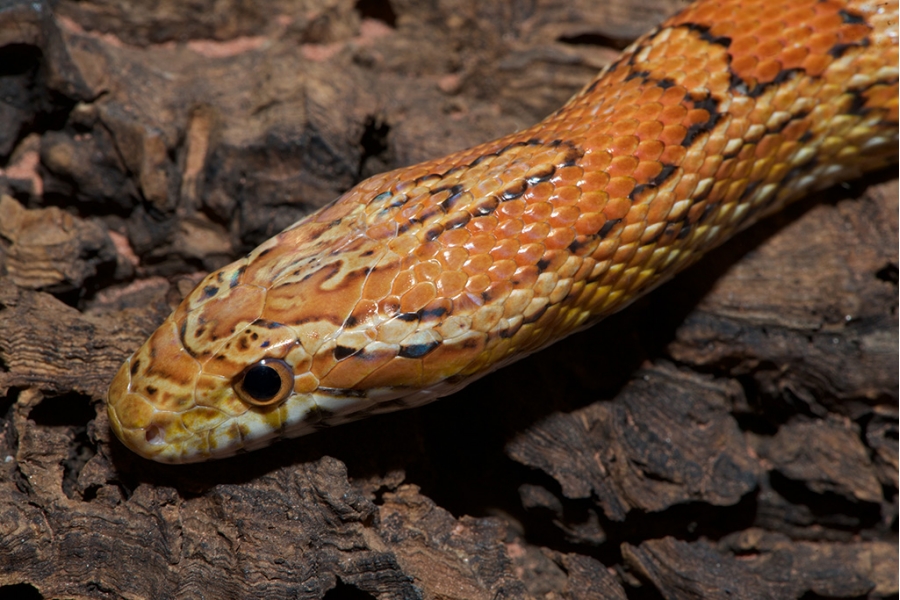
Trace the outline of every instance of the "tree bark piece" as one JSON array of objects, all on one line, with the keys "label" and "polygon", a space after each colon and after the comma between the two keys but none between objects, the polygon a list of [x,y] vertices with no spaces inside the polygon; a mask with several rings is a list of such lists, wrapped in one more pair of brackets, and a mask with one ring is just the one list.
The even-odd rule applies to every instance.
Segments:
[{"label": "tree bark piece", "polygon": [[488,598],[748,597],[889,597],[897,595],[897,185],[894,171],[822,193],[741,234],[672,282],[596,327],[494,374],[437,404],[337,428],[226,461],[180,467],[152,464],[130,453],[111,436],[103,403],[108,383],[119,366],[205,273],[229,261],[369,175],[453,151],[532,124],[561,105],[625,44],[678,8],[679,2],[501,2],[311,1],[245,2],[62,2],[17,2],[0,7],[0,554],[0,593],[80,598]]}]

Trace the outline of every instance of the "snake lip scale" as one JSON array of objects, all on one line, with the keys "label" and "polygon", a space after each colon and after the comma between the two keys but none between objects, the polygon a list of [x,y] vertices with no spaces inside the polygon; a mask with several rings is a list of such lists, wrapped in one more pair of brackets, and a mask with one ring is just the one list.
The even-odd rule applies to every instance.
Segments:
[{"label": "snake lip scale", "polygon": [[535,126],[474,148],[366,179],[321,210],[302,219],[235,262],[207,276],[118,371],[107,394],[111,427],[124,444],[144,457],[164,462],[192,462],[224,457],[368,415],[417,406],[458,390],[469,382],[602,319],[663,282],[738,231],[807,193],[898,161],[898,0],[699,0],[636,41],[567,104]]}]

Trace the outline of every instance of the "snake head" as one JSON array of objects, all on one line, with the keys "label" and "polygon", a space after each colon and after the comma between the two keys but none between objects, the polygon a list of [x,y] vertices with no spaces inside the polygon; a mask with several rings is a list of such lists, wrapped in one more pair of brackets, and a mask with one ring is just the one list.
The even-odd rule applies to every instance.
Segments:
[{"label": "snake head", "polygon": [[[481,354],[485,338],[457,320],[437,319],[437,312],[413,290],[401,300],[390,293],[400,284],[414,285],[413,278],[398,275],[406,258],[381,252],[388,260],[375,268],[372,238],[336,232],[334,213],[327,213],[324,222],[310,222],[286,231],[257,248],[250,255],[207,276],[118,371],[108,391],[108,411],[112,429],[129,449],[158,462],[183,463],[225,457],[376,413],[417,406],[461,387],[463,379],[446,380]],[[439,330],[454,337],[442,343]],[[420,312],[403,312],[404,307],[421,308]]]},{"label": "snake head", "polygon": [[[238,282],[245,268],[243,260],[208,276],[159,327],[141,348],[125,361],[109,387],[108,408],[112,429],[128,448],[147,458],[163,462],[191,462],[226,456],[266,444],[292,425],[296,435],[311,431],[322,413],[318,408],[315,382],[302,376],[312,361],[292,329],[262,318],[266,297],[266,288]],[[339,411],[334,403],[324,403]]]},{"label": "snake head", "polygon": [[[243,259],[207,276],[134,354],[121,366],[108,391],[108,411],[112,429],[125,445],[142,456],[161,462],[182,463],[224,457],[261,447],[281,437],[295,437],[344,420],[344,416],[365,409],[378,396],[349,389],[325,388],[312,372],[316,353],[333,354],[333,338],[341,332],[341,323],[332,318],[313,319],[305,323],[285,324],[287,314],[303,316],[303,292],[294,285],[291,297],[282,302],[272,281],[288,266],[294,273],[303,259],[282,250],[286,247],[277,236]],[[315,287],[317,278],[295,275]],[[308,261],[312,272],[316,272],[316,261]]]}]

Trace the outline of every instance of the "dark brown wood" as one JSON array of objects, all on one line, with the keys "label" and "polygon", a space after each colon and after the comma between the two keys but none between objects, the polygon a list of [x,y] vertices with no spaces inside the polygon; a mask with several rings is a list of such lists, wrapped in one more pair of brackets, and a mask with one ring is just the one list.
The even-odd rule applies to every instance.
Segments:
[{"label": "dark brown wood", "polygon": [[53,5],[25,2],[0,6],[0,598],[527,598],[890,597],[898,594],[896,537],[898,472],[898,188],[895,173],[879,173],[801,202],[740,236],[625,312],[428,407],[351,424],[234,459],[178,468],[140,460],[111,438],[103,404],[106,385],[118,367],[206,271],[222,265],[370,174],[449,152],[530,124],[559,106],[632,38],[677,8],[678,2],[515,2],[362,0],[186,3],[64,0]]}]

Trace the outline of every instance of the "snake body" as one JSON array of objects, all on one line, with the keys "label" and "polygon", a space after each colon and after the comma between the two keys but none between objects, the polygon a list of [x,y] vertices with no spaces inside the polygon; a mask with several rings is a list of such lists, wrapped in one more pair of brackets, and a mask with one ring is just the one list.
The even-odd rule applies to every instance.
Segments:
[{"label": "snake body", "polygon": [[562,108],[534,127],[451,155],[370,178],[233,263],[207,276],[117,373],[108,393],[111,428],[130,449],[162,462],[189,462],[230,455],[367,415],[422,405],[607,316],[668,278],[741,229],[808,192],[897,161],[898,121],[897,0],[700,0],[638,40]]}]

